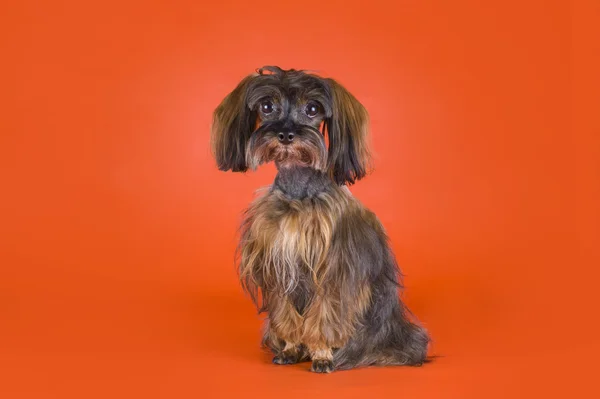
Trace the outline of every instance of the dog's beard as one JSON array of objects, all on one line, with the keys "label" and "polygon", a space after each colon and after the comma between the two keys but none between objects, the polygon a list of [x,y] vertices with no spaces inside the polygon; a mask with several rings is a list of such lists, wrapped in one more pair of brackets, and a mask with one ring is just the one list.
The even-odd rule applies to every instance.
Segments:
[{"label": "dog's beard", "polygon": [[264,131],[267,129],[258,129],[251,138],[248,144],[246,152],[246,160],[250,169],[255,170],[262,164],[274,161],[277,167],[305,166],[318,170],[325,170],[327,162],[327,151],[323,136],[319,130],[306,126],[297,131],[293,142],[287,145],[280,143],[277,137],[277,131]]}]

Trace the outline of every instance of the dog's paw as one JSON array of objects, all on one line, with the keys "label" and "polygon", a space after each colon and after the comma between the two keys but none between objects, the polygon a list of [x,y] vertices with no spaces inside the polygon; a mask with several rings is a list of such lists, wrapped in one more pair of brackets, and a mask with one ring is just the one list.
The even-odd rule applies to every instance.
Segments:
[{"label": "dog's paw", "polygon": [[285,365],[298,363],[300,357],[298,353],[285,353],[285,352],[278,355],[273,358],[273,362],[274,364]]},{"label": "dog's paw", "polygon": [[315,359],[317,360],[313,360],[312,365],[310,371],[317,373],[330,373],[334,370],[333,363],[331,360],[323,359]]}]

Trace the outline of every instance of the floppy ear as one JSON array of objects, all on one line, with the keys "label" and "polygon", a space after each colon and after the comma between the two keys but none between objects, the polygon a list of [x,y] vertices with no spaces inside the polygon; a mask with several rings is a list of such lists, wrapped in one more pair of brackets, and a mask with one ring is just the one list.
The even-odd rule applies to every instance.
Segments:
[{"label": "floppy ear", "polygon": [[235,89],[228,95],[224,99],[214,112],[211,134],[212,150],[219,169],[224,171],[231,170],[235,172],[247,170],[245,157],[246,145],[256,125],[257,117],[257,113],[249,108],[247,102],[247,94],[250,83],[255,79],[257,75],[250,75],[241,81]]},{"label": "floppy ear", "polygon": [[369,168],[370,158],[368,147],[368,113],[362,104],[342,86],[333,79],[326,79],[329,86],[332,99],[332,106],[331,115],[325,122],[329,140],[328,167],[333,179],[340,185],[351,184],[365,176]]}]

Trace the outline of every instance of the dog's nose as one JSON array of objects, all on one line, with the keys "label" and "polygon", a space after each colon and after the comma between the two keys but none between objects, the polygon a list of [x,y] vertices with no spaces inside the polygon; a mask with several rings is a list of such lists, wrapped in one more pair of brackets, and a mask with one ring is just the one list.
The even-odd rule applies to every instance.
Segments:
[{"label": "dog's nose", "polygon": [[284,133],[280,132],[278,135],[278,138],[281,143],[286,145],[292,143],[292,142],[294,138],[294,133],[290,132],[288,133]]}]

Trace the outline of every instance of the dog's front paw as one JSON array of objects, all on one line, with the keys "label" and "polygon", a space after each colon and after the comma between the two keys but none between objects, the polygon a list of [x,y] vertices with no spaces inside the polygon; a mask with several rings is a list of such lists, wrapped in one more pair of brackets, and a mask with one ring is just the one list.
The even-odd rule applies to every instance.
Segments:
[{"label": "dog's front paw", "polygon": [[313,372],[318,373],[330,373],[334,370],[333,363],[331,360],[323,359],[317,359],[313,360],[312,365],[310,370]]},{"label": "dog's front paw", "polygon": [[283,352],[273,358],[273,362],[274,364],[285,365],[298,363],[300,356],[301,355],[297,352],[289,353]]}]

